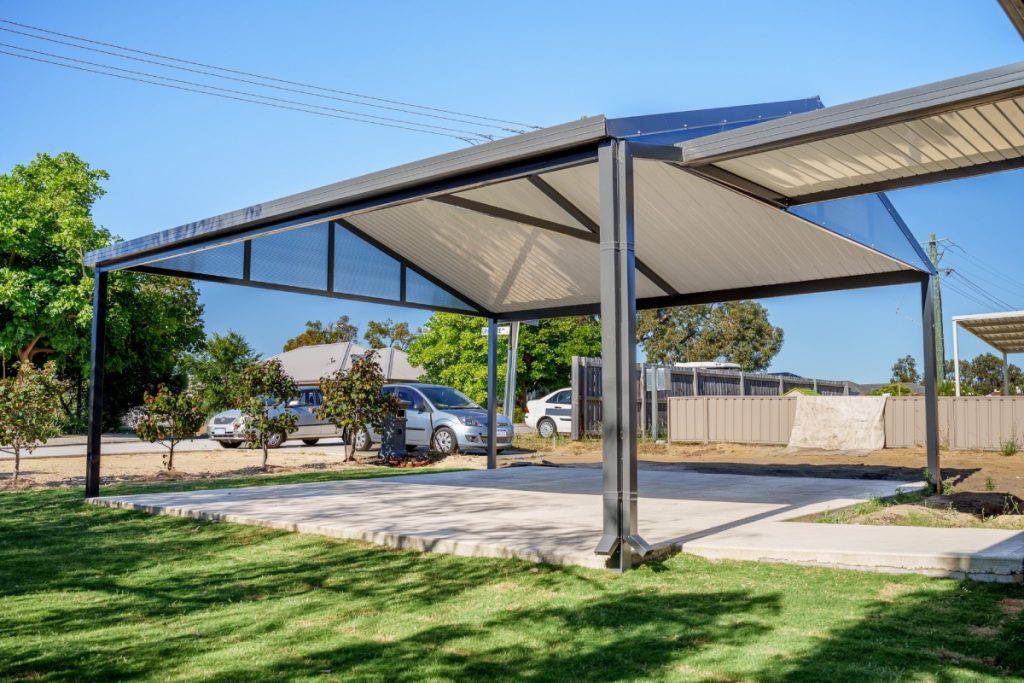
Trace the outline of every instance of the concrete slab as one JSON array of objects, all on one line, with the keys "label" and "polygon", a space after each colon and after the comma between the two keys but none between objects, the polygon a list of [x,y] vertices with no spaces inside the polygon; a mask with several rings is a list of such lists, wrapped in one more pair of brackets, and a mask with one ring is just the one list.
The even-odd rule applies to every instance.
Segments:
[{"label": "concrete slab", "polygon": [[[592,553],[601,532],[601,472],[590,468],[517,467],[493,471],[472,471],[376,479],[98,498],[94,504],[156,513],[234,522],[349,539],[359,539],[392,547],[477,556],[512,557],[533,561],[601,567],[604,559]],[[830,508],[837,509],[874,497],[886,497],[915,484],[885,481],[751,476],[640,469],[639,531],[650,543],[716,559],[744,559],[1009,581],[1019,579],[1024,561],[1024,533],[995,530],[935,529],[810,524],[784,521]]]}]

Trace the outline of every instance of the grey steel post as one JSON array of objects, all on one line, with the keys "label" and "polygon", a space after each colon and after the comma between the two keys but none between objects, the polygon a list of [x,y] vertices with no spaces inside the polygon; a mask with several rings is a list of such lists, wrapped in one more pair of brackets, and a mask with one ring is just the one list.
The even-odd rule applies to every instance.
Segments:
[{"label": "grey steel post", "polygon": [[742,370],[739,373],[739,396],[745,396],[745,376]]},{"label": "grey steel post", "polygon": [[496,429],[497,421],[497,321],[492,318],[488,322],[487,369],[487,469],[491,470],[496,469],[497,455]]},{"label": "grey steel post", "polygon": [[1008,367],[1008,354],[1004,351],[1002,355],[1003,365],[1003,396],[1010,396],[1010,391]]},{"label": "grey steel post", "polygon": [[636,365],[635,321],[636,317],[633,193],[633,168],[628,143],[611,139],[599,147],[601,327],[602,334],[603,490],[603,533],[595,552],[609,556],[608,566],[623,572],[633,566],[637,557],[635,550],[646,553],[647,547],[637,533],[636,383],[634,376]]},{"label": "grey steel post", "polygon": [[695,366],[693,369],[692,387],[693,395],[698,397],[699,393],[699,381],[698,370]]},{"label": "grey steel post", "polygon": [[959,397],[961,394],[961,382],[958,343],[958,322],[954,319],[952,323],[953,341],[953,349],[955,392],[955,396]]},{"label": "grey steel post", "polygon": [[105,341],[107,306],[107,285],[108,273],[97,268],[94,273],[93,314],[91,326],[90,375],[88,398],[89,408],[86,463],[86,498],[99,497],[102,422],[103,412],[103,389],[105,354]]},{"label": "grey steel post", "polygon": [[934,290],[930,277],[921,281],[923,338],[924,346],[924,360],[923,364],[925,391],[925,440],[928,471],[937,491],[941,491],[941,474],[939,454],[938,412],[936,365],[935,322],[933,302]]},{"label": "grey steel post", "polygon": [[503,404],[504,414],[515,424],[517,370],[518,348],[520,321],[512,321],[509,326],[506,372],[505,390]]}]

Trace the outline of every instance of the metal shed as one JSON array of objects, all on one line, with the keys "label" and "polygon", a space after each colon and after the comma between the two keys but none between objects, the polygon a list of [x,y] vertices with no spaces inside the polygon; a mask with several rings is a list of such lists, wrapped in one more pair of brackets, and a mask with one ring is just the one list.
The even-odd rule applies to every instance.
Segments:
[{"label": "metal shed", "polygon": [[[324,296],[461,312],[489,320],[489,468],[497,463],[494,448],[497,322],[588,313],[601,314],[603,347],[604,533],[596,551],[609,556],[610,565],[625,569],[649,548],[637,534],[636,417],[634,409],[635,314],[638,309],[908,283],[920,283],[928,408],[928,467],[939,482],[931,266],[902,220],[879,189],[879,173],[894,187],[952,177],[933,157],[911,150],[894,138],[877,156],[899,159],[898,169],[875,170],[873,153],[855,150],[851,139],[834,146],[830,141],[997,103],[1017,105],[1024,86],[1024,64],[834,108],[823,108],[817,99],[617,119],[596,116],[473,147],[234,211],[92,252],[84,260],[95,272],[87,496],[98,496],[107,273],[124,269]],[[1002,145],[996,151],[956,157],[956,177],[1019,165],[1021,147]],[[963,131],[952,125],[934,131],[952,147]]]}]

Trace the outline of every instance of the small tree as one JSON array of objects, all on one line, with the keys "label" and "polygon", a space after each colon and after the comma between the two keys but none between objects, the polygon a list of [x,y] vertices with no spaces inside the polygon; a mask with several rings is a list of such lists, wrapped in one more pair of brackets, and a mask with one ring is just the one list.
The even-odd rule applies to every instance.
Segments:
[{"label": "small tree", "polygon": [[20,460],[22,452],[30,453],[49,438],[60,434],[61,409],[59,399],[66,386],[56,376],[55,366],[51,361],[41,371],[29,363],[20,364],[17,375],[0,380],[0,447],[11,450],[14,455],[14,466],[13,479],[18,480],[20,472]]},{"label": "small tree", "polygon": [[150,442],[159,442],[167,448],[163,461],[166,471],[174,470],[174,452],[177,444],[196,435],[205,422],[205,416],[202,406],[202,398],[197,394],[188,390],[176,393],[162,385],[155,396],[147,392],[144,396],[144,414],[138,422],[135,429],[137,436]]},{"label": "small tree", "polygon": [[246,434],[250,443],[257,444],[262,450],[263,455],[262,466],[266,470],[268,457],[268,441],[274,435],[286,435],[295,429],[297,420],[294,414],[285,409],[288,401],[298,393],[297,387],[292,379],[284,370],[280,360],[271,360],[266,362],[251,364],[242,369],[240,376],[241,393],[240,408]]},{"label": "small tree", "polygon": [[909,355],[900,358],[893,364],[891,377],[890,381],[895,384],[910,384],[918,382],[920,378],[916,365],[916,361],[914,357]]},{"label": "small tree", "polygon": [[355,359],[348,370],[339,370],[332,375],[322,379],[320,385],[324,400],[318,411],[318,416],[329,421],[345,434],[346,452],[346,461],[354,458],[354,441],[357,434],[368,427],[378,430],[383,429],[384,421],[390,416],[396,415],[400,407],[397,397],[392,394],[383,395],[384,377],[373,350]]}]

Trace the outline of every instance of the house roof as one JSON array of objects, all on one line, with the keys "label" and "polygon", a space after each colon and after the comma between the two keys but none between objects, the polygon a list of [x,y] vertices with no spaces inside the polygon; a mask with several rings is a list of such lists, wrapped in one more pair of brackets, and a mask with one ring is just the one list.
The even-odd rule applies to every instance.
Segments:
[{"label": "house roof", "polygon": [[[349,369],[352,359],[364,355],[369,349],[351,341],[337,343],[303,346],[272,356],[266,360],[279,360],[288,374],[300,385],[311,385],[318,384],[320,379],[333,373],[340,369]],[[384,374],[386,382],[408,382],[417,381],[423,374],[423,368],[411,365],[408,359],[408,354],[398,349],[389,348],[377,350],[376,359]]]},{"label": "house roof", "polygon": [[968,331],[997,350],[1004,353],[1024,353],[1024,311],[1009,311],[996,313],[954,316],[952,320],[954,324]]}]

